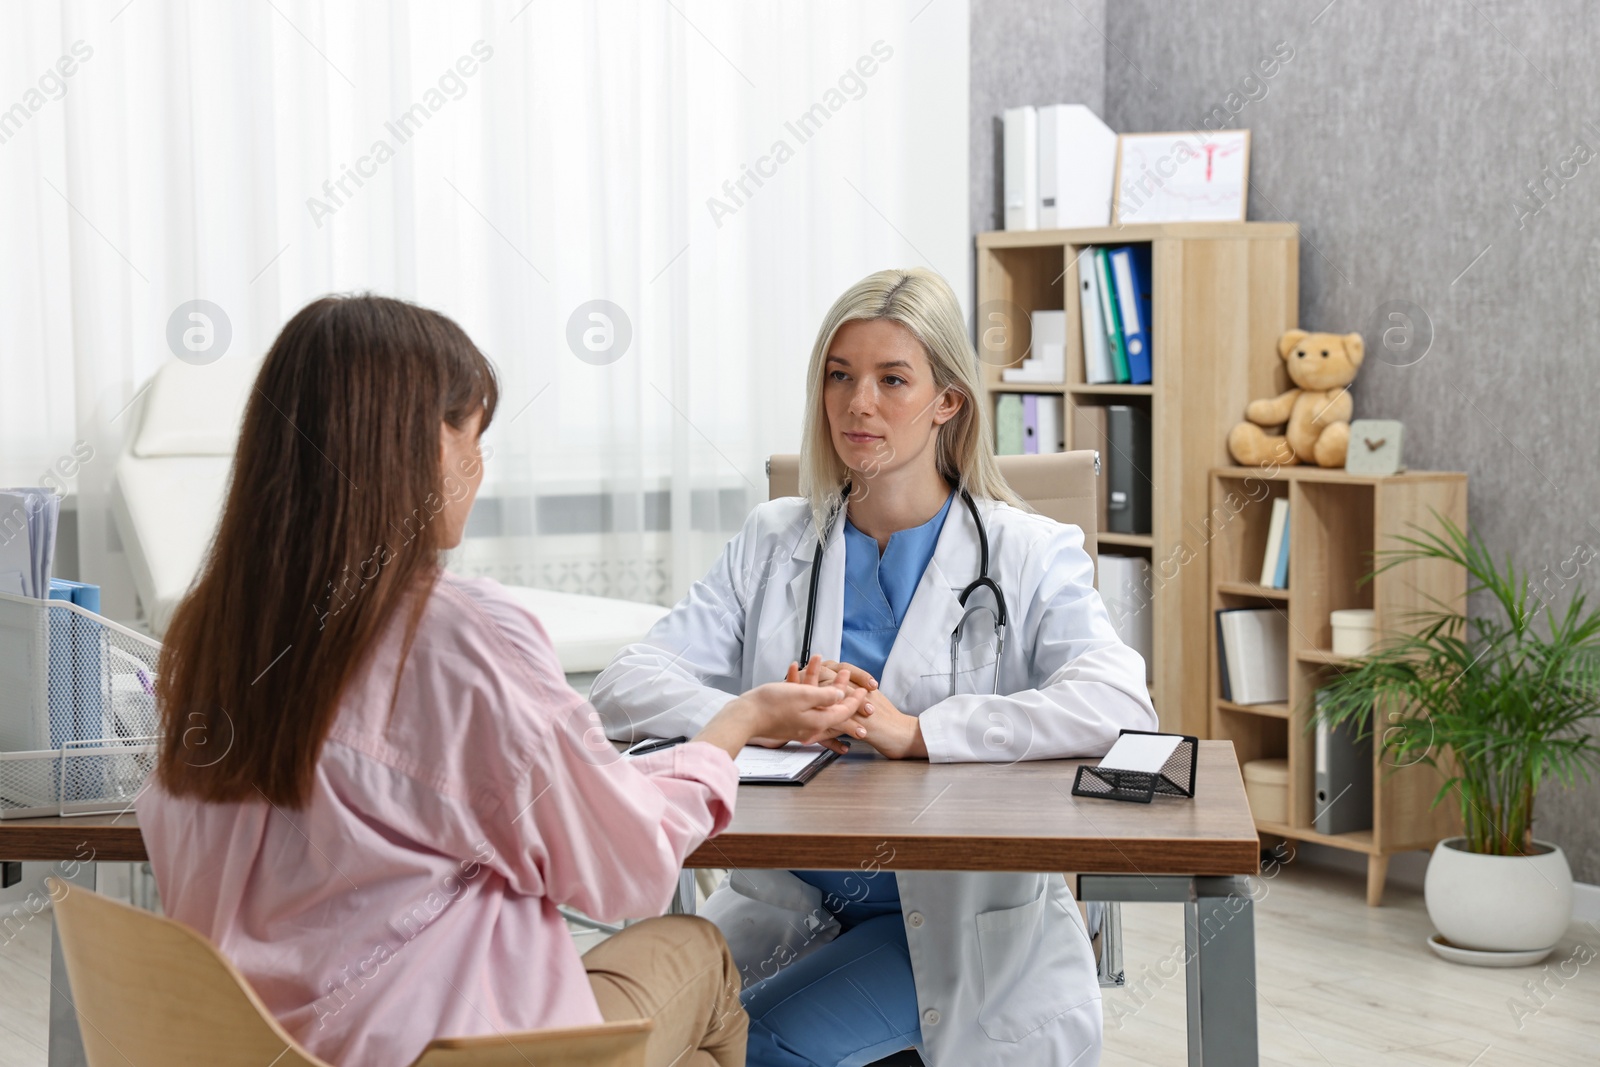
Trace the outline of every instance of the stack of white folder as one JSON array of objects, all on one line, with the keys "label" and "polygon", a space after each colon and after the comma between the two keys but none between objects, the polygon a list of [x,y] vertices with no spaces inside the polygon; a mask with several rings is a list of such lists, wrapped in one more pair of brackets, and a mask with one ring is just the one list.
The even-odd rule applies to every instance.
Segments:
[{"label": "stack of white folder", "polygon": [[1059,104],[1037,107],[1030,105],[1005,110],[1003,120],[1005,230],[1093,227],[1110,225],[1118,136],[1086,105]]}]

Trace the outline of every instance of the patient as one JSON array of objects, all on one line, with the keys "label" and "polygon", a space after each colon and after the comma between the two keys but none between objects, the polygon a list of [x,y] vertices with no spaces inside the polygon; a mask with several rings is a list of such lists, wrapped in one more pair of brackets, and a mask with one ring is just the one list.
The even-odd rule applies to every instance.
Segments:
[{"label": "patient", "polygon": [[270,1011],[315,1055],[337,1064],[398,1066],[412,1061],[434,1037],[494,1034],[651,1016],[650,1065],[743,1064],[747,1020],[739,1001],[740,978],[715,927],[691,916],[656,917],[630,926],[580,957],[557,906],[567,903],[602,921],[659,914],[670,899],[684,857],[731,819],[738,779],[731,757],[752,736],[807,740],[833,735],[859,708],[863,689],[774,682],[732,699],[691,743],[630,760],[616,755],[587,703],[568,687],[543,626],[494,582],[443,572],[439,554],[458,543],[483,471],[477,440],[496,412],[497,382],[490,364],[451,319],[398,300],[359,296],[316,300],[285,325],[261,368],[245,414],[224,512],[202,572],[174,615],[161,655],[157,695],[165,730],[156,775],[135,804],[166,913],[205,934],[240,968]]}]

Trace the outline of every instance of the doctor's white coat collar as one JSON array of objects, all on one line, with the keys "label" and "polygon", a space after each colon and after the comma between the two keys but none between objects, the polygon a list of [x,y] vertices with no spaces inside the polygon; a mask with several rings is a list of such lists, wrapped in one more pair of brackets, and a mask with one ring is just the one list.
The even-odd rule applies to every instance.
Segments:
[{"label": "doctor's white coat collar", "polygon": [[[897,705],[922,675],[948,669],[949,638],[965,611],[959,600],[960,592],[978,576],[980,561],[979,540],[972,516],[958,490],[943,524],[931,560],[921,576],[878,683]],[[811,652],[837,661],[842,647],[842,624],[845,569],[844,516],[840,516],[833,524],[822,562]],[[787,588],[791,639],[778,650],[767,643],[762,650],[774,652],[781,662],[771,679],[782,680],[788,662],[799,658],[816,543],[808,507],[802,531],[791,556],[797,569]],[[990,576],[1001,582],[995,566],[996,544],[991,517],[999,505],[996,500],[973,497],[990,537]],[[987,594],[975,592],[970,604],[988,602]],[[924,710],[900,705],[905,712]]]}]

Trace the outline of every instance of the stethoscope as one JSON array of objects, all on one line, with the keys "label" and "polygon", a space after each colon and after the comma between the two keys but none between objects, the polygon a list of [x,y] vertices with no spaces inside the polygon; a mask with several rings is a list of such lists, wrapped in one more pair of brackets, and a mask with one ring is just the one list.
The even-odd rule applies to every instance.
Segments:
[{"label": "stethoscope", "polygon": [[[964,609],[971,594],[979,588],[989,588],[999,610],[980,604],[967,609],[952,632],[950,642],[950,694],[954,696],[960,638],[967,619],[977,612],[988,611],[993,618],[998,640],[996,651],[995,669],[991,691],[998,695],[998,676],[1008,618],[1006,600],[998,585],[988,576],[988,546],[986,530],[970,493],[963,488],[959,490],[971,514],[978,534],[980,549],[980,575],[965,587],[959,596],[959,603]],[[828,532],[819,538],[813,560],[802,649],[799,664],[803,667],[811,659],[811,646],[822,559],[827,538],[844,511],[851,489],[851,483],[847,481],[843,487],[840,504],[830,517]]]}]

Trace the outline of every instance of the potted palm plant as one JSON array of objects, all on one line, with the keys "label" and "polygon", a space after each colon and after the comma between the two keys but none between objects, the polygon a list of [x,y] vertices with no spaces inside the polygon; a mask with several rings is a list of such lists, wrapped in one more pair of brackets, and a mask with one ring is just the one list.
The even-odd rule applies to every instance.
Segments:
[{"label": "potted palm plant", "polygon": [[1437,767],[1444,780],[1433,804],[1453,798],[1460,808],[1463,835],[1438,842],[1430,859],[1424,884],[1427,912],[1440,934],[1431,941],[1439,954],[1465,962],[1522,966],[1543,958],[1567,929],[1572,910],[1572,875],[1559,846],[1533,838],[1534,801],[1543,782],[1553,780],[1567,786],[1588,775],[1600,752],[1587,727],[1600,713],[1600,612],[1588,610],[1581,588],[1575,587],[1563,611],[1552,609],[1508,558],[1499,566],[1475,530],[1470,535],[1436,512],[1442,531],[1397,538],[1405,547],[1380,551],[1377,567],[1363,582],[1391,567],[1418,561],[1445,561],[1462,567],[1468,576],[1468,594],[1487,593],[1494,610],[1481,616],[1440,602],[1437,610],[1418,613],[1416,633],[1388,635],[1374,651],[1352,663],[1318,693],[1316,717],[1364,737],[1381,721],[1377,742],[1393,767],[1424,763]]}]

